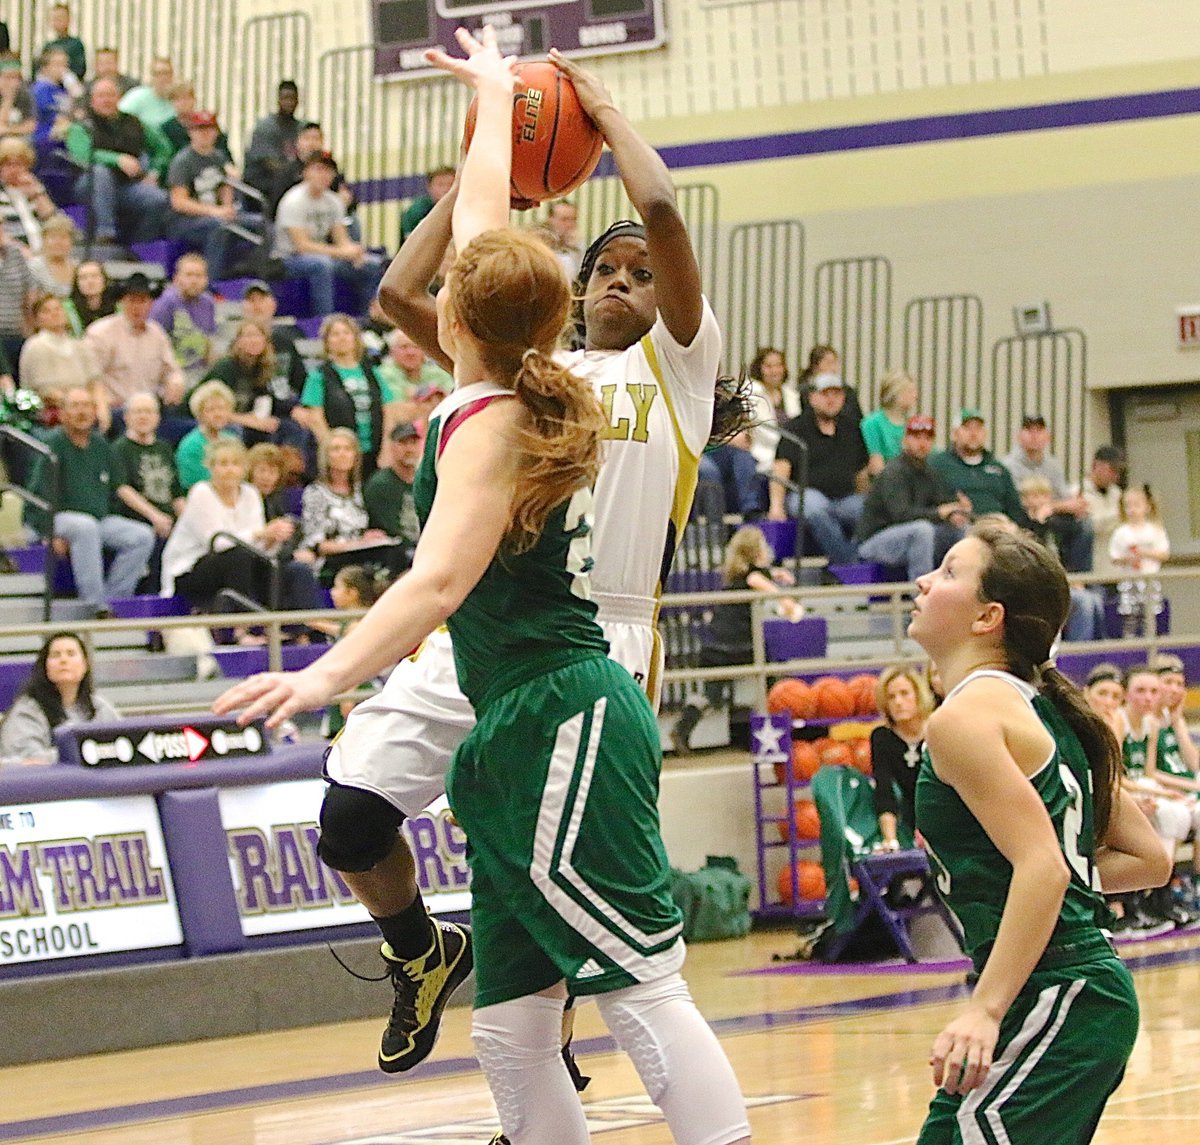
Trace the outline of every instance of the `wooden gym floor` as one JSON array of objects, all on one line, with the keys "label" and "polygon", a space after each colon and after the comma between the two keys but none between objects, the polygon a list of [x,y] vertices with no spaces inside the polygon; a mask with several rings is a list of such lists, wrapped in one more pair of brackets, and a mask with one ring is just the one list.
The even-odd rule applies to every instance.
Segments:
[{"label": "wooden gym floor", "polygon": [[[466,1008],[448,1010],[440,1043],[429,1060],[402,1081],[379,1074],[373,1064],[381,1021],[359,1022],[0,1069],[0,1141],[47,1141],[84,1145],[484,1145],[497,1127],[488,1092],[471,1056]],[[772,954],[794,951],[796,940],[788,930],[753,934],[743,940],[692,947],[685,972],[701,1008],[717,1028],[746,1092],[756,1145],[836,1142],[840,1145],[903,1145],[914,1140],[932,1091],[926,1060],[931,1041],[962,997],[962,970],[944,965],[912,968],[888,964],[872,971],[772,962]],[[1167,1142],[1198,1139],[1200,1124],[1200,931],[1122,947],[1134,971],[1143,1010],[1142,1032],[1124,1083],[1108,1107],[1096,1145],[1134,1145],[1152,1136]],[[595,1078],[585,1096],[594,1138],[605,1145],[667,1145],[672,1139],[626,1060],[613,1051],[594,1006],[584,1006],[576,1035],[583,1069]],[[204,998],[180,998],[180,1006],[204,1006]],[[390,1001],[381,993],[381,1015]]]}]

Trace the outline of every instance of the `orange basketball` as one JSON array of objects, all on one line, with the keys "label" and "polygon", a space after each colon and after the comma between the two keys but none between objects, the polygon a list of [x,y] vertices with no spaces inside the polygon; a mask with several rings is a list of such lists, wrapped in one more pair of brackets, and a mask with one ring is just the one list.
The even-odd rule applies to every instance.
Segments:
[{"label": "orange basketball", "polygon": [[785,867],[780,871],[777,882],[777,887],[781,900],[786,903],[795,903],[797,887],[799,898],[806,900],[815,900],[824,898],[826,892],[824,872],[820,864],[812,861],[804,860],[797,863],[794,880],[793,872],[789,867]]},{"label": "orange basketball", "polygon": [[[511,183],[511,203],[514,209],[527,209],[547,199],[565,196],[582,184],[596,168],[603,148],[603,137],[582,109],[571,80],[553,64],[546,62],[526,62],[516,66],[517,81],[513,104],[513,145]],[[464,131],[464,146],[469,145],[476,123],[477,103],[475,98],[468,109]]]},{"label": "orange basketball", "polygon": [[[814,804],[808,800],[798,800],[795,805],[793,816],[794,829],[797,838],[807,840],[819,838],[820,830],[820,819]],[[787,820],[780,820],[776,824],[781,840],[787,841],[789,833]]]},{"label": "orange basketball", "polygon": [[848,742],[830,741],[827,747],[822,750],[819,757],[821,766],[843,766],[850,767],[854,766],[854,753]]},{"label": "orange basketball", "polygon": [[[792,744],[791,768],[793,780],[797,782],[810,780],[820,766],[818,754],[812,742],[797,740]],[[774,768],[777,782],[781,784],[786,782],[784,764],[776,764]]]},{"label": "orange basketball", "polygon": [[853,766],[866,775],[871,775],[873,771],[871,749],[869,739],[860,738],[852,741]]},{"label": "orange basketball", "polygon": [[856,700],[856,709],[855,714],[864,716],[877,714],[878,710],[875,695],[877,677],[870,674],[862,674],[851,679],[848,683],[855,690]]},{"label": "orange basketball", "polygon": [[811,688],[805,681],[791,678],[777,681],[768,692],[768,711],[772,713],[789,712],[794,720],[806,720],[814,718],[817,713],[817,700]]},{"label": "orange basketball", "polygon": [[818,679],[813,686],[813,690],[816,694],[819,713],[821,717],[829,719],[845,718],[854,715],[857,702],[856,693],[846,682],[835,677],[830,676]]}]

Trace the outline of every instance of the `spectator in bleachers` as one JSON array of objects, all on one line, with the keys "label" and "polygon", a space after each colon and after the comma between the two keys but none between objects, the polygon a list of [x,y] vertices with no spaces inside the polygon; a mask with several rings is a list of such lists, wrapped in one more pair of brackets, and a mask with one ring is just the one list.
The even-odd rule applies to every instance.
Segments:
[{"label": "spectator in bleachers", "polygon": [[235,407],[232,422],[241,428],[242,438],[249,447],[263,442],[295,445],[302,449],[307,432],[289,416],[299,396],[290,389],[287,376],[282,372],[287,364],[279,361],[266,328],[254,320],[244,319],[238,326],[229,354],[213,363],[204,376],[204,381],[215,379],[225,383],[234,395]]},{"label": "spectator in bleachers", "polygon": [[257,228],[261,221],[240,211],[235,201],[234,187],[227,181],[228,156],[218,147],[219,128],[215,114],[208,111],[196,111],[188,119],[187,132],[190,143],[171,160],[167,180],[172,211],[167,222],[167,233],[190,250],[202,251],[212,278],[221,279],[229,274],[229,250],[241,241],[228,229],[228,224],[236,224],[244,228]]},{"label": "spectator in bleachers", "polygon": [[388,465],[378,469],[365,484],[363,498],[368,515],[369,526],[401,542],[411,550],[418,540],[420,525],[414,502],[413,491],[416,469],[421,460],[422,444],[419,432],[411,422],[399,422],[389,434]]},{"label": "spectator in bleachers", "polygon": [[894,852],[900,849],[898,827],[903,825],[911,836],[915,831],[915,792],[927,724],[934,707],[933,696],[923,673],[918,669],[904,665],[893,665],[880,674],[876,687],[876,703],[885,723],[872,731],[870,739],[875,808],[881,835],[880,851]]},{"label": "spectator in bleachers", "polygon": [[109,280],[102,264],[94,260],[86,260],[76,267],[74,284],[65,304],[72,330],[79,337],[94,321],[115,314],[117,305],[117,290]]},{"label": "spectator in bleachers", "polygon": [[0,136],[12,136],[25,139],[33,134],[37,121],[33,99],[25,84],[20,59],[17,55],[5,51],[0,57]]},{"label": "spectator in bleachers", "polygon": [[[297,139],[295,157],[283,167],[277,178],[274,192],[269,202],[270,215],[274,218],[280,200],[287,191],[302,181],[304,165],[310,156],[328,151],[322,127],[319,123],[310,121],[302,124]],[[330,188],[341,200],[345,209],[344,221],[351,238],[358,242],[361,237],[361,227],[356,217],[357,201],[352,190],[334,160],[334,176]]]},{"label": "spectator in bleachers", "polygon": [[300,403],[292,413],[323,444],[333,428],[344,428],[356,433],[363,458],[362,470],[368,476],[375,471],[383,444],[398,419],[398,404],[388,383],[377,375],[365,357],[360,330],[356,321],[343,314],[332,314],[322,323],[321,336],[326,360],[320,368],[310,373],[301,392]]},{"label": "spectator in bleachers", "polygon": [[1122,618],[1124,635],[1129,636],[1142,634],[1146,614],[1157,618],[1164,608],[1162,583],[1153,576],[1170,556],[1169,538],[1162,523],[1158,506],[1149,485],[1130,487],[1123,492],[1121,503],[1121,522],[1114,531],[1110,540],[1110,559],[1123,575],[1118,585],[1118,611]]},{"label": "spectator in bleachers", "polygon": [[41,250],[42,224],[57,213],[57,208],[43,185],[33,172],[36,156],[33,148],[24,138],[12,137],[0,139],[0,221],[10,237],[22,244],[28,252],[37,253]]},{"label": "spectator in bleachers", "polygon": [[95,355],[87,344],[72,335],[65,307],[57,296],[47,292],[34,297],[31,309],[35,332],[22,346],[19,368],[22,386],[38,393],[43,403],[43,414],[47,424],[53,424],[57,412],[62,406],[66,393],[75,388],[87,389],[97,405],[98,425],[106,432],[112,420]]},{"label": "spectator in bleachers", "polygon": [[[856,549],[851,539],[862,515],[864,500],[859,488],[865,481],[867,454],[857,423],[846,410],[846,395],[840,375],[828,373],[813,378],[808,407],[783,427],[789,435],[807,445],[807,474],[803,497],[803,521],[811,529],[820,548],[832,563],[844,564],[855,561]],[[773,469],[776,476],[790,481],[804,472],[805,461],[800,446],[787,437],[780,437]],[[800,497],[777,483],[770,484],[770,518],[777,521],[801,515]]]},{"label": "spectator in bleachers", "polygon": [[0,766],[53,764],[59,760],[53,734],[59,726],[93,720],[117,720],[121,715],[108,700],[93,690],[92,667],[85,645],[75,633],[59,632],[48,637],[37,655],[30,677],[0,724]]},{"label": "spectator in bleachers", "polygon": [[402,214],[400,242],[403,243],[429,212],[437,202],[441,200],[453,185],[456,173],[453,166],[443,166],[432,169],[426,176],[426,193],[414,199]]},{"label": "spectator in bleachers", "polygon": [[85,95],[89,97],[93,84],[101,79],[111,80],[116,86],[121,97],[138,86],[138,81],[133,77],[123,74],[120,69],[118,48],[104,47],[96,50],[94,54],[92,79],[85,84]]},{"label": "spectator in bleachers", "polygon": [[[68,390],[63,402],[60,426],[48,434],[47,443],[58,458],[58,509],[51,522],[41,522],[59,555],[69,555],[78,597],[106,615],[109,601],[133,594],[154,547],[154,531],[149,525],[120,516],[116,508],[111,446],[96,428],[96,403],[87,389]],[[54,501],[53,470],[39,458],[30,484],[47,500]],[[104,568],[104,552],[113,553],[107,573]]]},{"label": "spectator in bleachers", "polygon": [[362,456],[357,435],[350,429],[338,427],[331,430],[322,443],[317,480],[305,488],[303,493],[301,535],[298,548],[314,553],[321,583],[328,585],[338,570],[346,564],[367,562],[386,565],[400,571],[406,558],[406,548],[395,543],[383,530],[371,527],[362,492]]},{"label": "spectator in bleachers", "polygon": [[210,477],[205,460],[209,447],[220,438],[239,440],[239,435],[228,428],[232,422],[235,405],[233,393],[225,383],[214,380],[201,383],[188,397],[188,407],[197,423],[180,441],[175,453],[175,465],[181,487],[186,493],[196,484]]},{"label": "spectator in bleachers", "polygon": [[[188,82],[179,82],[170,89],[169,96],[175,111],[174,116],[163,124],[160,132],[171,146],[168,162],[190,145],[189,125],[197,111],[197,99],[195,86]],[[215,144],[216,151],[221,154],[227,172],[232,170],[231,151],[227,136],[218,126]]]},{"label": "spectator in bleachers", "polygon": [[296,116],[299,100],[297,84],[292,80],[285,79],[279,83],[277,90],[277,107],[275,112],[262,118],[255,124],[245,158],[245,181],[260,191],[268,203],[278,202],[277,188],[287,166],[295,161],[301,122]]},{"label": "spectator in bleachers", "polygon": [[42,227],[42,245],[40,253],[31,258],[29,265],[39,287],[63,299],[69,296],[74,284],[77,265],[73,253],[73,248],[77,233],[74,223],[64,214],[58,213],[47,220]]},{"label": "spectator in bleachers", "polygon": [[1069,572],[1086,572],[1091,570],[1094,533],[1086,498],[1069,488],[1061,462],[1049,452],[1050,434],[1045,417],[1038,412],[1024,414],[1015,447],[1003,460],[1018,487],[1024,478],[1038,475],[1049,483],[1052,493],[1052,513],[1057,518],[1068,514],[1077,524],[1073,530],[1056,529],[1061,559]]},{"label": "spectator in bleachers", "polygon": [[710,447],[700,456],[698,480],[721,487],[724,510],[748,518],[760,516],[764,509],[762,484],[755,459],[750,450],[751,439],[749,431],[742,431],[728,441],[714,447]]},{"label": "spectator in bleachers", "polygon": [[50,7],[49,17],[51,29],[55,36],[42,47],[42,55],[52,50],[61,50],[66,54],[70,70],[81,84],[87,72],[86,50],[81,40],[70,33],[70,7],[64,3],[56,3]]},{"label": "spectator in bleachers", "polygon": [[[76,179],[75,194],[78,201],[90,205],[94,217],[96,242],[111,243],[121,238],[129,242],[150,242],[163,236],[169,196],[149,174],[149,148],[147,130],[140,118],[118,107],[118,89],[112,80],[98,80],[92,87],[89,113],[72,125],[67,136],[67,146],[73,157],[88,169]],[[131,98],[139,88],[125,98]]]},{"label": "spectator in bleachers", "polygon": [[905,370],[893,369],[885,374],[880,383],[880,408],[862,419],[860,429],[869,455],[868,472],[872,479],[880,474],[887,462],[900,455],[907,424],[916,407],[919,390],[914,379]]},{"label": "spectator in bleachers", "polygon": [[56,148],[64,137],[69,124],[73,96],[63,80],[69,72],[68,54],[60,48],[52,48],[45,51],[40,58],[37,76],[29,91],[35,107],[36,123],[31,138],[41,163]]},{"label": "spectator in bleachers", "polygon": [[1096,449],[1089,472],[1078,488],[1078,493],[1087,501],[1088,515],[1093,527],[1093,572],[1116,572],[1109,551],[1112,534],[1120,521],[1120,508],[1126,471],[1126,460],[1124,451],[1113,445],[1105,445]]},{"label": "spectator in bleachers", "polygon": [[919,415],[908,418],[901,441],[901,453],[887,462],[866,495],[862,517],[858,525],[859,559],[903,567],[910,581],[931,572],[952,545],[961,538],[970,519],[971,504],[964,496],[955,497],[927,462],[933,447],[935,428],[934,418]]},{"label": "spectator in bleachers", "polygon": [[243,318],[256,321],[270,331],[271,341],[276,353],[276,367],[287,377],[289,391],[298,395],[303,387],[307,372],[303,357],[298,348],[299,334],[295,323],[276,322],[277,301],[269,285],[262,280],[254,280],[246,288],[242,300]]},{"label": "spectator in bleachers", "polygon": [[[162,595],[181,595],[200,611],[229,610],[216,599],[223,588],[231,589],[265,606],[270,598],[271,570],[268,562],[216,536],[226,532],[270,557],[291,541],[296,528],[290,518],[267,519],[259,492],[247,482],[247,450],[243,443],[231,437],[210,442],[203,463],[212,476],[192,486],[163,554]],[[293,559],[281,567],[280,607],[311,610],[321,606],[310,567]],[[242,633],[238,638],[253,643],[262,642]]]},{"label": "spectator in bleachers", "polygon": [[415,414],[407,408],[407,404],[415,400],[417,392],[424,387],[433,386],[448,394],[454,385],[452,376],[433,360],[403,331],[396,329],[387,334],[387,354],[376,368],[377,376],[389,385],[396,400],[406,405],[400,416],[411,420]]},{"label": "spectator in bleachers", "polygon": [[148,523],[154,531],[156,537],[146,576],[139,584],[139,591],[156,594],[160,588],[162,551],[183,506],[183,492],[179,484],[172,447],[156,435],[161,416],[158,401],[152,394],[136,394],[127,403],[125,411],[125,435],[113,443],[113,477],[118,501],[117,512],[131,519]]},{"label": "spectator in bleachers", "polygon": [[[798,387],[802,406],[806,406],[816,378],[823,374],[835,374],[842,378],[842,368],[839,353],[831,346],[817,343],[810,352],[807,366],[798,379]],[[863,413],[856,388],[847,384],[843,376],[842,382],[845,393],[845,413],[857,426],[863,420]]]},{"label": "spectator in bleachers", "polygon": [[[172,61],[165,57],[155,57],[151,62],[150,82],[138,85],[120,97],[119,107],[122,112],[135,116],[143,125],[146,131],[161,134],[161,127],[176,114],[168,95],[175,83],[175,73]],[[151,151],[157,150],[162,146],[156,142]]]},{"label": "spectator in bleachers", "polygon": [[0,343],[9,362],[18,363],[27,332],[26,310],[38,288],[22,247],[0,227]]},{"label": "spectator in bleachers", "polygon": [[550,203],[543,227],[548,243],[563,267],[570,282],[574,282],[578,276],[584,251],[578,236],[578,210],[575,204],[566,200],[558,200]]},{"label": "spectator in bleachers", "polygon": [[171,283],[151,305],[150,316],[168,335],[175,358],[183,372],[186,384],[195,384],[206,372],[211,362],[213,340],[216,334],[216,299],[209,289],[208,266],[203,256],[194,252],[182,255],[177,261]]},{"label": "spectator in bleachers", "polygon": [[345,209],[341,199],[330,189],[337,166],[327,153],[316,153],[306,160],[302,182],[288,191],[280,201],[276,215],[274,256],[282,260],[289,276],[308,280],[312,307],[318,315],[334,311],[334,283],[337,278],[351,286],[357,294],[357,314],[364,314],[377,290],[384,268],[383,262],[349,237],[344,221]]},{"label": "spectator in bleachers", "polygon": [[964,408],[960,412],[951,436],[951,448],[932,454],[930,464],[942,478],[948,488],[956,494],[961,493],[971,502],[975,516],[995,513],[1004,515],[1022,527],[1028,523],[1010,472],[986,447],[987,433],[984,417],[978,409]]},{"label": "spectator in bleachers", "polygon": [[121,408],[134,393],[155,393],[164,405],[173,406],[182,402],[185,391],[184,377],[175,358],[169,338],[161,326],[149,317],[154,294],[149,280],[142,272],[134,272],[123,284],[117,311],[112,315],[95,320],[87,327],[85,338],[96,354],[113,409]]},{"label": "spectator in bleachers", "polygon": [[261,442],[249,448],[247,455],[248,480],[257,490],[262,498],[267,519],[289,516],[283,488],[283,460],[280,447],[268,442]]}]

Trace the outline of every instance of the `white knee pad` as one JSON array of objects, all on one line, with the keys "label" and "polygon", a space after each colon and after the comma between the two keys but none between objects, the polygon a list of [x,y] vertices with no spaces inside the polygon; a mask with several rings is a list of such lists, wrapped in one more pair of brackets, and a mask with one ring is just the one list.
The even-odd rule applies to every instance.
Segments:
[{"label": "white knee pad", "polygon": [[744,1101],[731,1067],[715,1035],[699,1013],[681,976],[675,973],[653,982],[640,984],[597,997],[597,1005],[614,1038],[631,1059],[651,1099],[665,1115],[677,1145],[729,1145],[750,1136]]},{"label": "white knee pad", "polygon": [[1160,797],[1156,803],[1154,820],[1157,834],[1172,845],[1185,840],[1192,827],[1193,809],[1185,802]]},{"label": "white knee pad", "polygon": [[472,1036],[476,1054],[494,1097],[504,1133],[513,1145],[555,1142],[564,1145],[586,1145],[588,1137],[583,1111],[561,1055],[561,1028],[564,1000],[534,995],[478,1009],[473,1013]]}]

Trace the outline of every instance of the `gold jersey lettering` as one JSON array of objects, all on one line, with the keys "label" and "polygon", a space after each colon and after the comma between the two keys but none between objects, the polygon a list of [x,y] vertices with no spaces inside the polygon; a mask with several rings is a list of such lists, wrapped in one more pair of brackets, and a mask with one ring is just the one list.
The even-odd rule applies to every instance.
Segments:
[{"label": "gold jersey lettering", "polygon": [[632,427],[629,418],[623,417],[613,420],[613,409],[617,386],[610,384],[600,387],[600,400],[609,426],[601,436],[606,440],[632,440],[642,444],[648,440],[649,415],[658,391],[657,385],[627,383],[625,389],[634,406],[635,416]]}]

